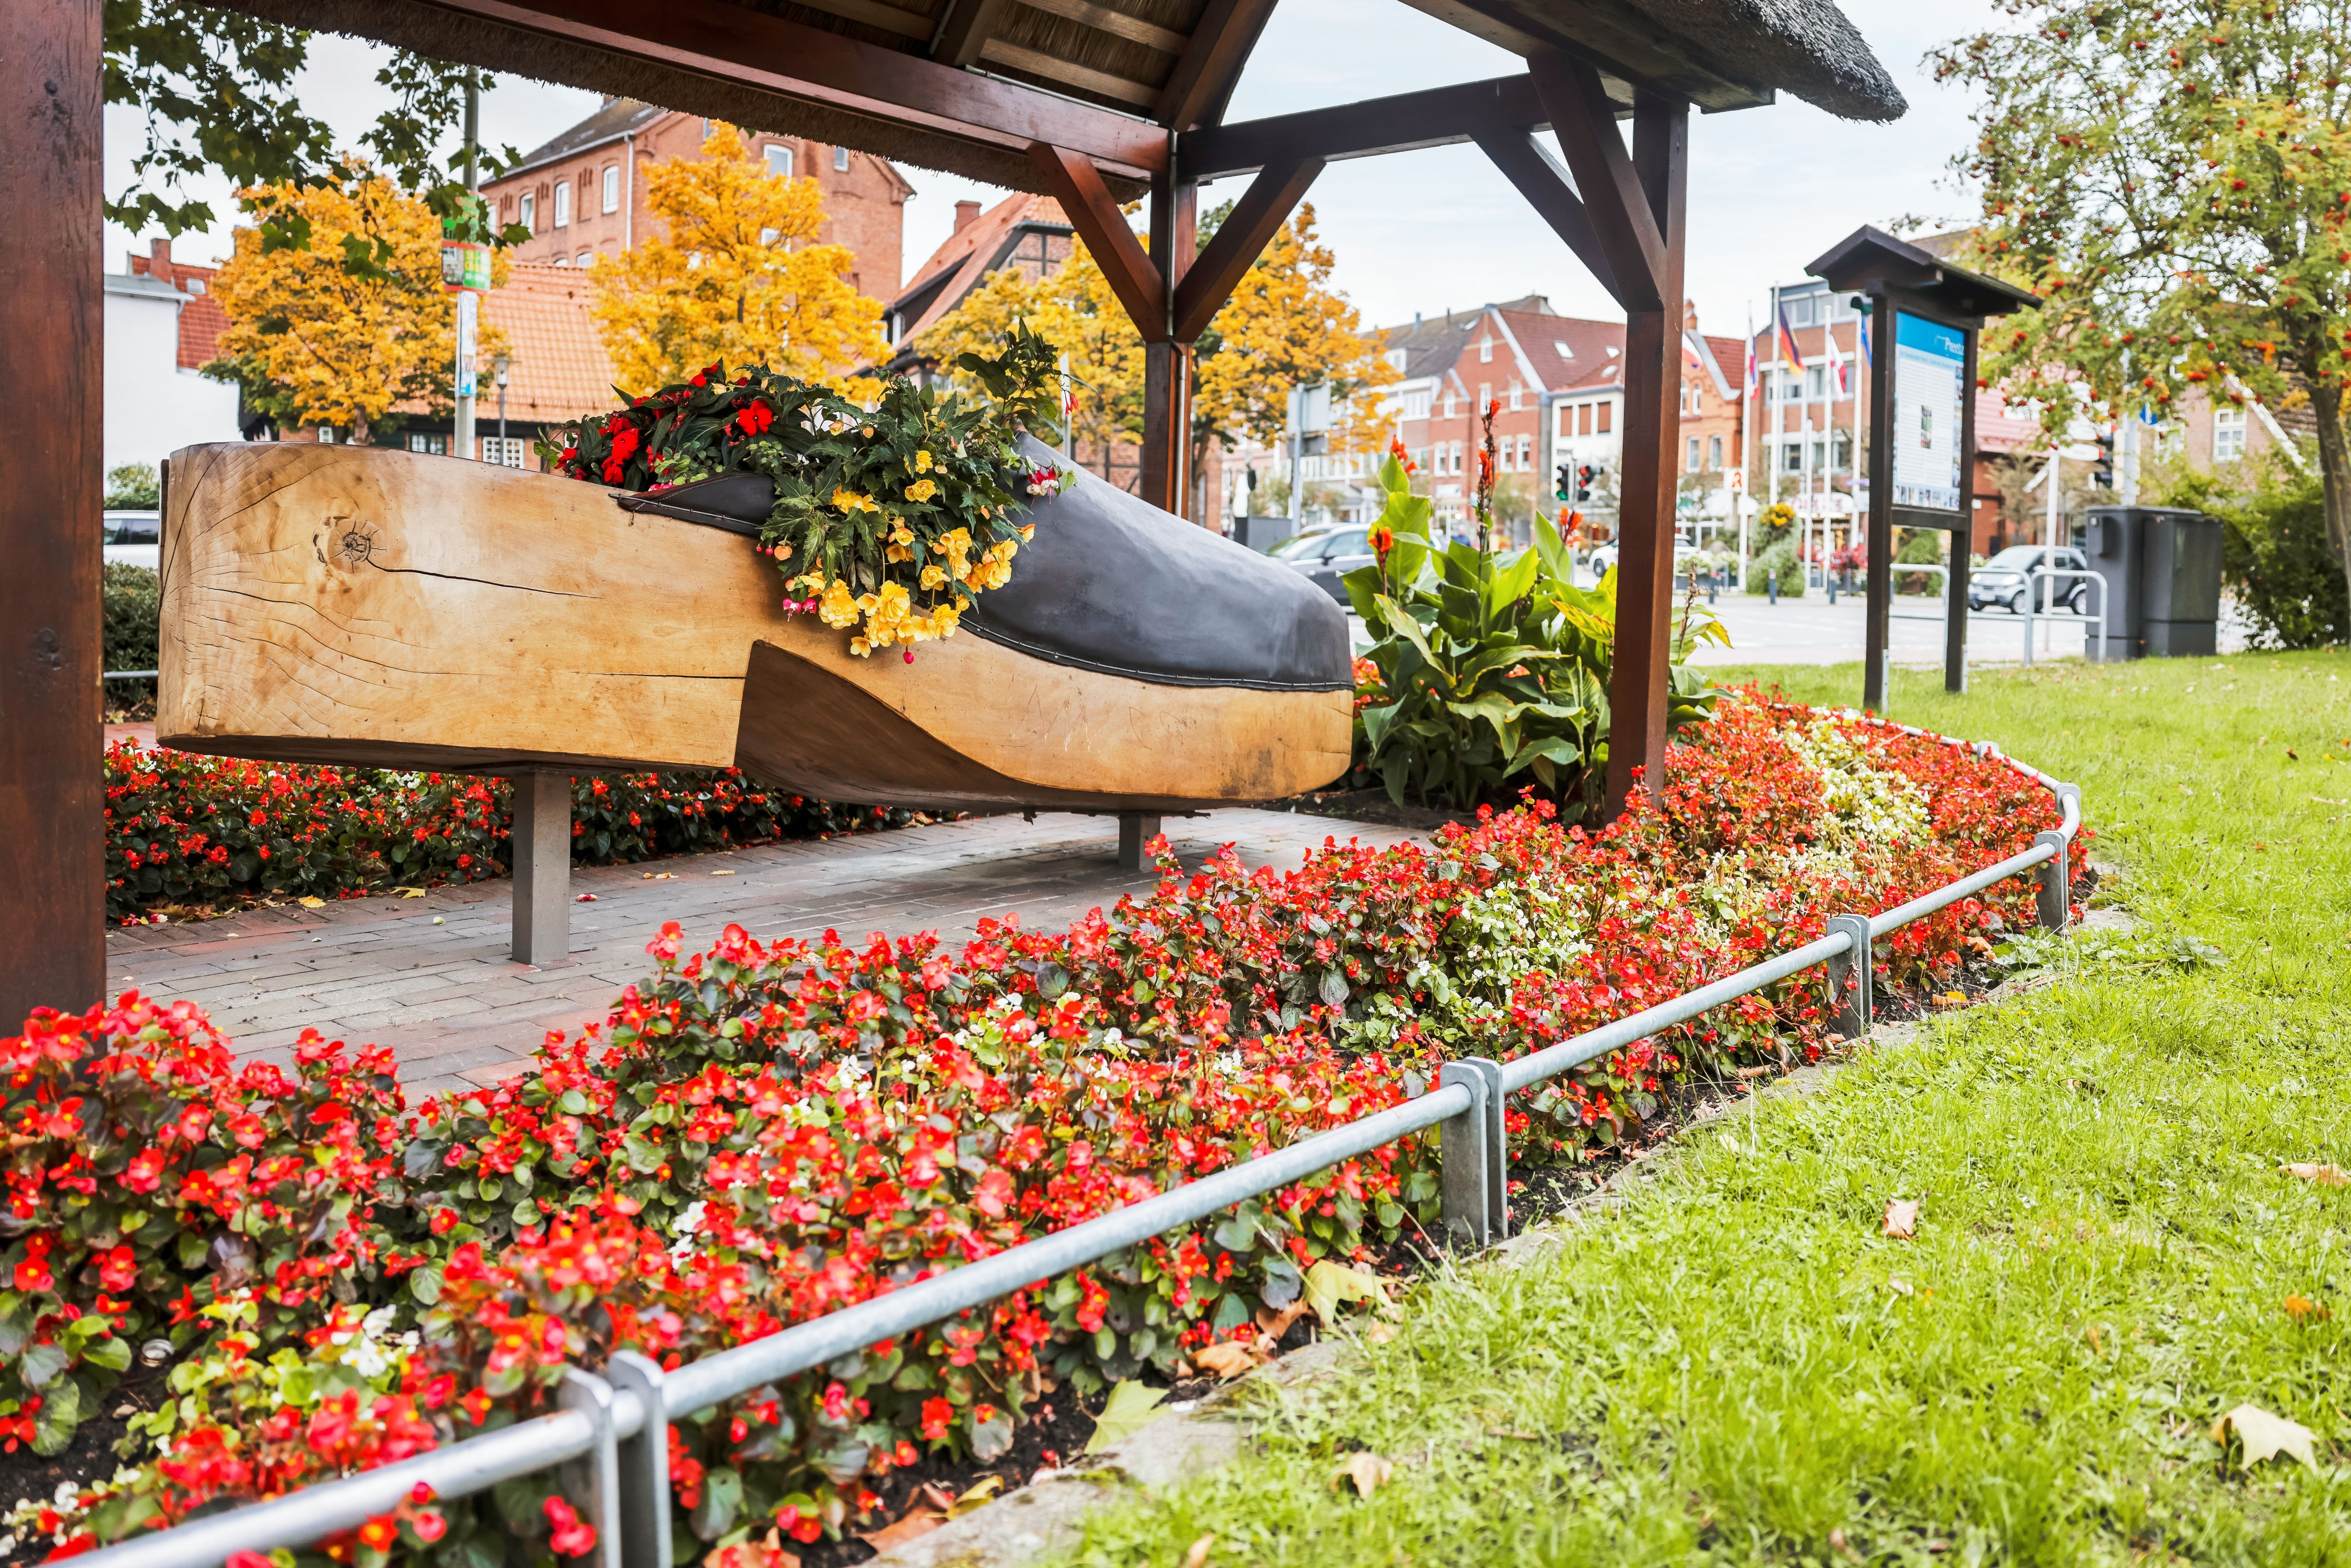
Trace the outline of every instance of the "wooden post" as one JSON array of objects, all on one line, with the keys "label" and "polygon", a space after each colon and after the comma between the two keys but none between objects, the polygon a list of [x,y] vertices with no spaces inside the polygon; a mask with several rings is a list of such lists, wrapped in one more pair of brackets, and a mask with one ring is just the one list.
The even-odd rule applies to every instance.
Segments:
[{"label": "wooden post", "polygon": [[12,0],[0,9],[0,209],[11,216],[0,229],[0,330],[16,420],[0,449],[0,886],[6,887],[10,912],[0,938],[0,1035],[14,1034],[35,1005],[78,1011],[102,999],[106,988],[103,798],[99,765],[103,656],[100,620],[102,259],[101,9],[98,0]]},{"label": "wooden post", "polygon": [[1150,252],[1160,271],[1159,336],[1146,332],[1144,375],[1144,426],[1141,455],[1141,495],[1145,501],[1180,517],[1187,514],[1190,436],[1190,344],[1173,340],[1176,289],[1193,263],[1196,247],[1196,185],[1179,179],[1172,170],[1154,183],[1149,203]]},{"label": "wooden post", "polygon": [[513,825],[511,954],[516,962],[543,967],[568,961],[570,910],[571,784],[567,769],[520,771],[511,777]]},{"label": "wooden post", "polygon": [[1610,753],[1605,787],[1609,802],[1623,802],[1635,786],[1634,769],[1641,768],[1640,786],[1654,798],[1662,787],[1667,736],[1676,512],[1684,271],[1687,105],[1645,90],[1635,95],[1632,164],[1663,245],[1653,304],[1628,310],[1624,375],[1625,413],[1620,495],[1617,618],[1611,695]]},{"label": "wooden post", "polygon": [[1890,655],[1890,610],[1893,544],[1892,505],[1893,411],[1892,304],[1885,291],[1870,294],[1871,309],[1859,329],[1874,335],[1868,396],[1870,440],[1865,616],[1865,661],[1863,706],[1881,716],[1886,711]]}]

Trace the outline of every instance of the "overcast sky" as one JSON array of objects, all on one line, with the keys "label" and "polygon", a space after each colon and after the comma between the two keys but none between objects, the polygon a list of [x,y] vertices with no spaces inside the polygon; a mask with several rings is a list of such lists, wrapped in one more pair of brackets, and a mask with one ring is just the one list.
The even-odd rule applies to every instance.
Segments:
[{"label": "overcast sky", "polygon": [[[1891,126],[1846,123],[1788,98],[1772,107],[1692,120],[1687,284],[1708,330],[1736,335],[1773,283],[1800,280],[1804,265],[1856,226],[1909,214],[1963,220],[1971,203],[1948,182],[1947,160],[1969,141],[1964,94],[1934,85],[1921,58],[1937,43],[1991,22],[1989,0],[1844,0],[1844,8],[1910,100],[1910,113]],[[1333,163],[1311,192],[1323,237],[1337,255],[1337,282],[1374,326],[1541,292],[1563,314],[1617,318],[1614,305],[1474,146]],[[1282,0],[1234,97],[1228,119],[1247,119],[1515,72],[1515,57],[1394,0]],[[298,88],[303,102],[353,143],[388,99],[372,80],[381,50],[344,38],[320,37]],[[594,110],[595,95],[506,77],[482,104],[484,141],[529,150]],[[904,266],[909,274],[950,231],[956,200],[996,201],[1006,193],[933,171],[904,169],[917,193],[907,204]],[[110,190],[121,190],[141,136],[137,116],[111,108],[107,119]],[[200,261],[225,257],[234,213],[224,182],[206,189],[224,221],[177,244],[175,255]],[[130,235],[111,230],[108,270],[120,270]],[[1240,181],[1204,188],[1203,205],[1238,194]]]}]

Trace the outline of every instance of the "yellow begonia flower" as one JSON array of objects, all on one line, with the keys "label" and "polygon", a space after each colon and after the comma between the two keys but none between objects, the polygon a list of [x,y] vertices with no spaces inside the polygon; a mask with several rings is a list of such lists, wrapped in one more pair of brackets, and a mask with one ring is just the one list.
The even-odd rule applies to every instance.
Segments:
[{"label": "yellow begonia flower", "polygon": [[853,656],[862,657],[869,656],[871,646],[864,637],[852,637],[850,650]]},{"label": "yellow begonia flower", "polygon": [[862,608],[851,596],[845,580],[836,580],[825,586],[819,606],[820,618],[829,626],[838,629],[848,627],[856,622]]},{"label": "yellow begonia flower", "polygon": [[902,521],[893,528],[890,538],[893,542],[900,544],[912,544],[914,537],[911,528]]},{"label": "yellow begonia flower", "polygon": [[914,551],[909,547],[893,542],[885,546],[885,562],[893,563],[904,561],[911,561],[915,559]]},{"label": "yellow begonia flower", "polygon": [[909,500],[919,502],[927,501],[937,494],[937,486],[935,481],[925,478],[906,487],[904,494]]},{"label": "yellow begonia flower", "polygon": [[929,472],[934,463],[933,455],[926,450],[919,450],[915,455],[913,466],[915,473],[919,475]]},{"label": "yellow begonia flower", "polygon": [[948,580],[946,570],[935,565],[926,565],[922,568],[919,577],[919,585],[925,591],[935,590],[945,585]]}]

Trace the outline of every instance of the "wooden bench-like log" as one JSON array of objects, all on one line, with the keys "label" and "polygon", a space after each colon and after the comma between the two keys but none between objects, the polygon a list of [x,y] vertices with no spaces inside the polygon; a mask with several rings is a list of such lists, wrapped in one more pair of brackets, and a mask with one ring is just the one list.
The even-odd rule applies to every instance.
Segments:
[{"label": "wooden bench-like log", "polygon": [[182,749],[259,758],[496,773],[553,766],[585,769],[742,767],[774,784],[813,795],[877,803],[1055,806],[1098,810],[1176,808],[1281,796],[1332,781],[1348,766],[1349,695],[1165,685],[1045,663],[966,632],[915,652],[852,658],[844,634],[780,609],[781,579],[741,535],[619,508],[604,487],[435,455],[309,444],[221,444],[175,453],[165,496],[158,740]]}]

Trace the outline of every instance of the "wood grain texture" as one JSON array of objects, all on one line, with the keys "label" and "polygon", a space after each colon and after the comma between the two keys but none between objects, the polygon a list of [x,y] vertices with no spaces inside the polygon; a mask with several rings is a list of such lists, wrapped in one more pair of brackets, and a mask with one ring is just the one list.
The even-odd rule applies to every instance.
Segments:
[{"label": "wood grain texture", "polygon": [[166,525],[158,733],[162,744],[224,755],[482,771],[551,764],[585,768],[743,766],[777,783],[846,800],[929,804],[1167,806],[1269,798],[1326,783],[1347,767],[1349,695],[1166,686],[1049,664],[967,632],[902,657],[851,658],[843,636],[809,617],[782,614],[778,576],[739,535],[618,508],[605,487],[439,457],[366,448],[264,444],[192,447],[176,455]]},{"label": "wood grain texture", "polygon": [[0,295],[0,358],[20,412],[0,450],[0,886],[5,886],[9,915],[0,937],[0,1032],[15,1032],[36,1005],[78,1011],[99,1001],[106,988],[104,801],[100,771],[100,559],[91,528],[101,506],[101,25],[99,0],[8,0],[0,11],[0,194],[10,219],[0,230],[0,263],[9,285]]}]

